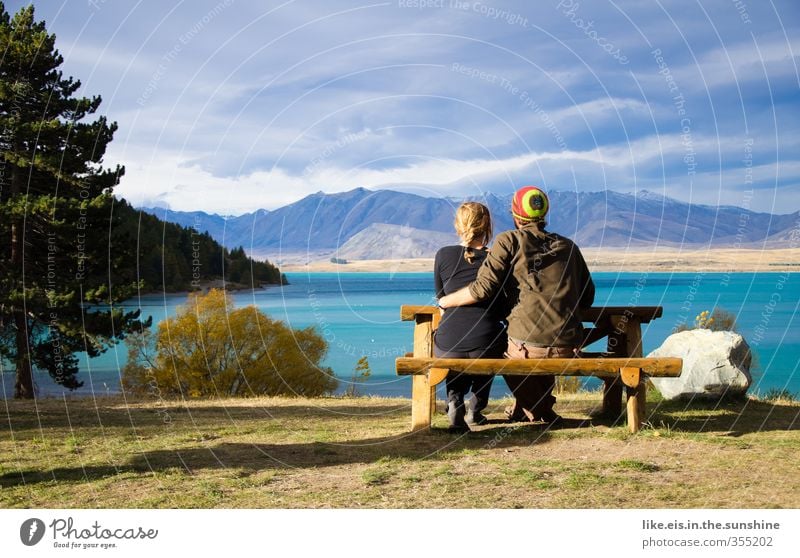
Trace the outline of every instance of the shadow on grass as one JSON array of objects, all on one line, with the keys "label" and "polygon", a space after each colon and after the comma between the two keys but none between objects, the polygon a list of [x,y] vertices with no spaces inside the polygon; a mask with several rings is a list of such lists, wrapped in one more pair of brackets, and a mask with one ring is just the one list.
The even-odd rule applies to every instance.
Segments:
[{"label": "shadow on grass", "polygon": [[800,431],[800,406],[752,399],[728,399],[717,402],[693,401],[664,401],[648,404],[648,421],[655,427],[665,427],[678,432],[702,433],[707,432],[724,432],[731,436],[770,431]]},{"label": "shadow on grass", "polygon": [[490,447],[499,449],[540,444],[549,441],[551,437],[549,433],[531,425],[494,429],[463,435],[454,435],[438,429],[397,438],[375,438],[336,443],[318,442],[278,444],[257,444],[223,443],[207,448],[193,448],[187,451],[152,450],[132,461],[137,468],[182,468],[191,473],[194,469],[217,468],[234,468],[256,471],[268,468],[313,468],[354,464],[368,464],[389,460],[401,462],[454,457],[466,452],[486,449]]},{"label": "shadow on grass", "polygon": [[89,399],[60,400],[52,399],[38,400],[36,407],[29,401],[8,401],[8,419],[1,428],[15,431],[63,428],[69,424],[72,428],[87,427],[143,427],[162,426],[168,416],[170,420],[185,419],[196,425],[220,426],[225,420],[234,425],[237,421],[260,419],[303,418],[312,417],[330,419],[360,417],[375,417],[410,416],[411,402],[401,400],[397,403],[364,406],[352,405],[336,405],[334,400],[320,398],[318,406],[306,403],[273,405],[208,405],[198,406],[177,404],[173,401],[160,405],[148,402],[133,401],[129,403],[116,399],[106,401],[98,399],[96,405]]},{"label": "shadow on grass", "polygon": [[[264,470],[310,469],[345,465],[381,463],[386,460],[397,462],[456,457],[472,451],[507,449],[545,443],[551,440],[551,435],[543,425],[496,423],[465,435],[453,435],[442,429],[337,442],[312,441],[281,443],[208,442],[181,449],[153,449],[134,454],[117,465],[66,466],[43,470],[4,471],[0,476],[0,488],[32,484],[94,481],[122,475],[143,476],[150,474],[191,474],[206,469],[230,470],[243,477]],[[749,433],[791,431],[800,430],[800,406],[748,399],[714,403],[675,401],[648,402],[648,421],[656,428],[666,427],[676,432],[701,433],[723,432],[734,437]],[[410,403],[405,401],[361,407],[357,405],[329,406],[322,400],[319,405],[295,404],[272,406],[206,406],[196,409],[173,404],[159,409],[191,422],[193,428],[220,427],[228,420],[254,420],[261,425],[260,419],[301,419],[326,413],[326,428],[335,427],[339,415],[353,427],[352,419],[369,416],[386,416],[392,419],[407,419]],[[120,400],[99,405],[69,405],[71,427],[112,426],[162,427],[162,416],[152,407],[125,406]],[[64,429],[67,424],[64,403],[56,401],[40,407],[38,413],[26,406],[16,405],[8,415],[13,429]],[[560,429],[572,429],[589,426],[589,420],[567,419]]]},{"label": "shadow on grass", "polygon": [[56,482],[87,482],[128,474],[136,476],[162,472],[188,474],[207,469],[228,469],[243,477],[264,470],[281,470],[315,468],[353,464],[369,464],[389,461],[398,462],[457,457],[467,452],[493,448],[501,451],[505,448],[517,447],[545,443],[551,439],[551,435],[543,425],[515,424],[458,435],[452,434],[441,428],[395,437],[371,438],[338,443],[318,442],[271,444],[225,443],[172,450],[151,450],[134,455],[127,463],[117,466],[60,467],[45,471],[30,470],[10,472],[0,475],[0,487],[4,488],[22,485]]}]

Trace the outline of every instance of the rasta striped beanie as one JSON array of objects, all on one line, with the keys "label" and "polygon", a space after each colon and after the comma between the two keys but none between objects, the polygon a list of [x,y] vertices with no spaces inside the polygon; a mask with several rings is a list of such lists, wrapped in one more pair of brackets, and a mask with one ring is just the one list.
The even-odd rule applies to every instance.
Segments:
[{"label": "rasta striped beanie", "polygon": [[533,186],[525,186],[516,191],[512,203],[512,215],[523,222],[544,221],[549,208],[549,201],[545,192],[538,188]]}]

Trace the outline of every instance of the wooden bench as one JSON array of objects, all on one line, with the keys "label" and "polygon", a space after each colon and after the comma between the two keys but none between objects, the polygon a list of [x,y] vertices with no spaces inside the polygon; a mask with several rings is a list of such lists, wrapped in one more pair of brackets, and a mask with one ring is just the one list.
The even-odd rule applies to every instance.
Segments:
[{"label": "wooden bench", "polygon": [[412,430],[429,429],[435,409],[435,386],[443,381],[449,371],[478,374],[592,376],[604,379],[603,411],[610,416],[618,416],[621,412],[621,398],[624,385],[626,394],[628,424],[631,432],[638,432],[646,417],[646,377],[676,377],[681,375],[682,360],[678,358],[642,358],[641,345],[641,324],[662,316],[662,307],[614,307],[592,308],[583,313],[582,320],[593,323],[594,327],[587,330],[586,345],[608,336],[608,351],[603,356],[575,359],[534,359],[520,360],[498,359],[441,359],[433,357],[433,333],[438,325],[440,317],[438,308],[431,306],[409,306],[401,306],[401,320],[415,321],[413,354],[396,359],[396,374],[412,376]]}]

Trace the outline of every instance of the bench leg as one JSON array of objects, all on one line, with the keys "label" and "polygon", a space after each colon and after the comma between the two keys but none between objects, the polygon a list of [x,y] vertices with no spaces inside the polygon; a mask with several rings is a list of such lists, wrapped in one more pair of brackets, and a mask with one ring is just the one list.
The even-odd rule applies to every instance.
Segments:
[{"label": "bench leg", "polygon": [[622,400],[622,384],[618,378],[612,379],[605,379],[604,384],[602,410],[602,415],[615,420],[621,415],[622,411],[621,398]]},{"label": "bench leg", "polygon": [[435,413],[436,393],[436,386],[444,380],[448,373],[448,369],[441,369],[435,368],[430,370],[428,374],[420,375],[416,375],[412,377],[412,431],[422,430],[431,426],[431,421],[432,417]]},{"label": "bench leg", "polygon": [[[619,378],[604,379],[603,401],[602,416],[616,421],[622,413],[622,407],[623,385]],[[615,320],[609,326],[615,328],[608,335],[607,353],[613,357],[624,357],[627,353],[625,330],[625,323],[620,323]]]},{"label": "bench leg", "polygon": [[[608,353],[616,357],[642,357],[641,321],[638,317],[624,315],[626,316],[614,316],[611,321],[611,325],[614,329],[608,336]],[[619,417],[621,413],[621,400],[623,383],[627,387],[638,386],[638,379],[634,384],[617,379],[612,380],[606,380],[604,388],[603,407],[603,414],[608,417]],[[630,394],[628,390],[628,404],[630,405]],[[629,412],[627,417],[632,417]]]},{"label": "bench leg", "polygon": [[627,395],[627,415],[628,425],[631,433],[638,433],[641,427],[642,418],[645,414],[646,400],[646,384],[640,383],[636,388],[626,387]]},{"label": "bench leg", "polygon": [[413,432],[431,427],[432,409],[432,391],[429,380],[428,375],[423,375],[415,375],[412,379],[412,423],[411,428]]},{"label": "bench leg", "polygon": [[[412,383],[412,432],[430,427],[432,415],[435,408],[435,389],[436,381],[432,382],[430,376],[435,376],[432,371],[426,374],[413,376]],[[417,314],[414,332],[414,357],[433,357],[433,335],[434,327],[438,321],[439,315]]]},{"label": "bench leg", "polygon": [[636,434],[640,429],[646,413],[646,384],[640,368],[626,368],[621,369],[620,374],[620,378],[626,387],[627,401],[627,419],[630,431]]}]

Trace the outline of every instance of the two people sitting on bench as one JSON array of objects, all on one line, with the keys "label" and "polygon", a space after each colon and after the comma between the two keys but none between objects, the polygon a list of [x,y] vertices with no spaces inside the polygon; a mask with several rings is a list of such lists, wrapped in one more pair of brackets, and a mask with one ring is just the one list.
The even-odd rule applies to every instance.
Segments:
[{"label": "two people sitting on bench", "polygon": [[[446,358],[502,358],[507,345],[504,321],[505,307],[503,300],[488,298],[469,306],[451,308],[444,312],[434,336],[434,356]],[[466,202],[457,208],[454,225],[462,244],[442,248],[436,253],[434,264],[435,295],[440,299],[468,285],[474,281],[488,253],[487,246],[492,235],[492,222],[488,207],[476,202]],[[468,424],[483,424],[488,421],[482,413],[488,403],[493,376],[450,372],[445,380],[447,395],[447,410],[450,430],[456,432],[468,431]],[[471,389],[473,395],[465,406],[465,396]]]},{"label": "two people sitting on bench", "polygon": [[[525,186],[515,193],[511,207],[516,229],[499,234],[470,285],[439,298],[439,305],[446,309],[471,305],[492,300],[503,288],[516,299],[508,318],[507,358],[521,359],[564,358],[576,356],[584,339],[584,332],[579,310],[592,306],[594,301],[595,287],[584,259],[578,247],[569,239],[545,229],[549,205],[547,194],[537,187]],[[553,409],[555,398],[552,394],[555,383],[554,376],[509,376],[504,377],[515,397],[515,404],[505,411],[511,421],[541,421],[554,425],[562,419]]]}]

